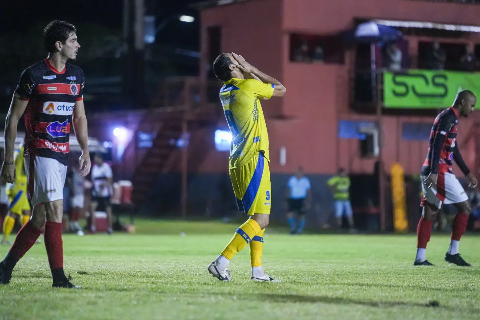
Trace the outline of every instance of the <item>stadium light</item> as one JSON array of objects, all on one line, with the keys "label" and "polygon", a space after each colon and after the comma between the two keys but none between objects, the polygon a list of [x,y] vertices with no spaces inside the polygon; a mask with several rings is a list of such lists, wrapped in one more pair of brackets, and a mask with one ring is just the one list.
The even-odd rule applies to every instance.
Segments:
[{"label": "stadium light", "polygon": [[181,15],[179,18],[180,21],[188,23],[191,23],[195,21],[195,18],[193,16],[185,15]]},{"label": "stadium light", "polygon": [[215,147],[217,151],[229,151],[232,139],[232,135],[230,131],[224,130],[216,130],[215,133]]},{"label": "stadium light", "polygon": [[117,127],[113,130],[113,134],[119,141],[120,142],[125,142],[128,136],[128,129],[124,127]]}]

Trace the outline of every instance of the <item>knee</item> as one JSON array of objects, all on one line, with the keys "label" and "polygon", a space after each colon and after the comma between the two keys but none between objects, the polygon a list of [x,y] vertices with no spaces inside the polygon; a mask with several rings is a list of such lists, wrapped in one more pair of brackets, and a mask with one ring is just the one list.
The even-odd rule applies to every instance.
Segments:
[{"label": "knee", "polygon": [[472,211],[470,204],[467,202],[466,202],[463,207],[462,212],[463,214],[470,215]]},{"label": "knee", "polygon": [[32,215],[31,222],[37,229],[42,229],[45,224],[46,220],[46,215],[41,213],[36,213]]}]

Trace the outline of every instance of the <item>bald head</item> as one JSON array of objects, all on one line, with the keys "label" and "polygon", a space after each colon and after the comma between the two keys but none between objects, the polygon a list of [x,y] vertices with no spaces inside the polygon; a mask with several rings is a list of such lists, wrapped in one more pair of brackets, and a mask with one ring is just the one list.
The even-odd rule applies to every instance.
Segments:
[{"label": "bald head", "polygon": [[469,90],[465,90],[458,93],[454,103],[453,108],[457,109],[460,115],[464,117],[467,117],[474,109],[476,102],[476,97],[474,93]]}]

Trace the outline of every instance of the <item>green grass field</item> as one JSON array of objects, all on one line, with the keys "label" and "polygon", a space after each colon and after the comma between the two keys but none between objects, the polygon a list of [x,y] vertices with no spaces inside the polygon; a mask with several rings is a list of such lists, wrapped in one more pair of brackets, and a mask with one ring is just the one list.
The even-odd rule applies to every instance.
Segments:
[{"label": "green grass field", "polygon": [[[255,283],[250,280],[249,248],[245,248],[230,264],[234,282],[220,282],[208,274],[206,267],[219,253],[230,238],[237,225],[206,222],[138,221],[136,234],[99,235],[80,237],[73,235],[64,235],[65,270],[74,278],[72,282],[84,288],[79,290],[53,289],[44,244],[36,245],[16,267],[11,284],[0,287],[0,319],[257,319],[460,319],[478,319],[480,315],[479,277],[480,273],[480,237],[473,235],[464,235],[460,248],[464,257],[474,267],[464,268],[446,264],[443,260],[449,241],[448,235],[433,235],[426,256],[436,267],[413,267],[416,239],[415,235],[383,236],[353,235],[315,235],[289,236],[281,233],[279,229],[267,230],[263,262],[265,270],[271,275],[282,279],[283,283]],[[2,246],[0,252],[2,257],[7,253],[8,247]],[[432,301],[439,302],[438,308],[431,306]]]}]

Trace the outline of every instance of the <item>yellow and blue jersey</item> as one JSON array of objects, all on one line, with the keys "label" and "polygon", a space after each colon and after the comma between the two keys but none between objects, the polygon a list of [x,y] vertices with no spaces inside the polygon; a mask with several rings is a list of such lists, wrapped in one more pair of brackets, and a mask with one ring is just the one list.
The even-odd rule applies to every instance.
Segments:
[{"label": "yellow and blue jersey", "polygon": [[265,119],[259,98],[271,98],[274,90],[274,85],[253,79],[242,79],[232,78],[224,83],[220,91],[220,98],[228,125],[232,135],[229,166],[231,168],[239,167],[246,164],[261,152],[269,162],[269,139]]},{"label": "yellow and blue jersey", "polygon": [[14,149],[15,165],[16,175],[14,183],[10,184],[7,184],[7,194],[10,200],[9,208],[13,213],[22,214],[22,210],[30,210],[30,207],[27,196],[27,176],[25,171],[24,158],[24,147]]}]

